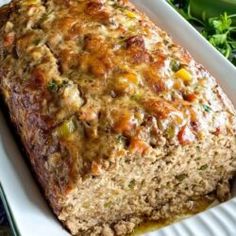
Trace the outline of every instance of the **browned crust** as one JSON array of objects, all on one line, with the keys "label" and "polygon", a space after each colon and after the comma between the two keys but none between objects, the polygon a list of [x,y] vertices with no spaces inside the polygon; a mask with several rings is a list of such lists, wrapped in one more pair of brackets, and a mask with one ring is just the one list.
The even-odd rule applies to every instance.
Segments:
[{"label": "browned crust", "polygon": [[11,5],[6,5],[0,8],[0,27],[4,26],[3,25],[7,20],[11,12]]},{"label": "browned crust", "polygon": [[27,150],[27,145],[25,141],[22,138],[20,134],[20,128],[17,124],[16,119],[10,115],[8,104],[4,101],[2,93],[0,93],[0,103],[1,111],[3,112],[5,120],[9,128],[13,135],[15,141],[20,151],[25,162],[29,168],[30,171],[35,181],[39,184],[38,186],[40,190],[40,191],[45,197],[45,199],[47,203],[54,211],[55,215],[59,214],[60,210],[60,206],[57,207],[57,198],[50,195],[46,195],[45,190],[46,189],[48,184],[47,177],[44,170],[42,172],[41,168],[39,168],[40,164],[42,165],[44,163],[33,164],[36,162],[32,162],[31,159],[36,159],[36,156],[31,154],[30,150],[28,148]]}]

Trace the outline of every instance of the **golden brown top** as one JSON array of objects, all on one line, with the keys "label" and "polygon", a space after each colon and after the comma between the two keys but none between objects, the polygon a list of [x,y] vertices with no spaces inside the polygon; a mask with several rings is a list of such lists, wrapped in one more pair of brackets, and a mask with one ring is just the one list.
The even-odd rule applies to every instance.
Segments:
[{"label": "golden brown top", "polygon": [[[187,51],[175,44],[169,36],[138,11],[127,0],[22,0],[12,3],[12,12],[0,31],[0,79],[4,95],[9,106],[18,110],[14,114],[16,121],[20,122],[21,135],[35,155],[40,154],[45,158],[45,167],[61,176],[59,183],[63,185],[66,180],[62,176],[70,176],[70,180],[91,169],[93,175],[100,175],[106,166],[106,160],[132,155],[144,156],[151,152],[157,153],[163,148],[167,149],[179,145],[189,145],[193,142],[206,139],[209,134],[220,135],[234,132],[235,122],[235,114],[231,104],[213,79],[205,69],[194,61]],[[63,174],[57,173],[59,168],[64,170]]]}]

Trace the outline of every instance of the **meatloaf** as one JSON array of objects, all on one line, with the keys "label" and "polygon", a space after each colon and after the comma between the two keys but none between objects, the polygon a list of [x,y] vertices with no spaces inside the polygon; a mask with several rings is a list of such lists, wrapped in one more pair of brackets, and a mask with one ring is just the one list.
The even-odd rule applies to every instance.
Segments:
[{"label": "meatloaf", "polygon": [[199,199],[213,195],[220,200],[225,200],[229,195],[229,181],[234,175],[236,168],[236,114],[232,104],[211,75],[182,47],[173,42],[167,33],[152,23],[150,19],[140,12],[127,0],[16,0],[0,9],[0,90],[9,111],[10,116],[19,134],[34,171],[55,214],[72,235],[125,235],[133,231],[134,227],[147,220],[157,221],[169,218],[194,208]]}]

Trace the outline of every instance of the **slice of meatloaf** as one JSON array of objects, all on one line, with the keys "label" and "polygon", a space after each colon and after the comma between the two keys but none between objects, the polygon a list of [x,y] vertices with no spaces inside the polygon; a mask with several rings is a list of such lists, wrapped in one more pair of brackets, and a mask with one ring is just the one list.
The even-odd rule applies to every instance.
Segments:
[{"label": "slice of meatloaf", "polygon": [[173,42],[171,38],[126,0],[22,0],[13,2],[2,9],[4,16],[0,31],[0,90],[9,109],[11,118],[17,129],[37,177],[54,212],[73,235],[124,235],[131,232],[135,226],[146,220],[156,220],[165,219],[192,209],[200,199],[214,193],[221,200],[226,199],[229,193],[229,182],[236,169],[236,119],[234,108],[214,79],[202,66],[195,62],[186,50]]}]

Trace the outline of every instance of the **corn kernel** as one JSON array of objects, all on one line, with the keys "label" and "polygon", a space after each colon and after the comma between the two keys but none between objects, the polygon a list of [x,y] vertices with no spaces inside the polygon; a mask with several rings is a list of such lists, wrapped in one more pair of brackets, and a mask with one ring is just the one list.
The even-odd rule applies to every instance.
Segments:
[{"label": "corn kernel", "polygon": [[132,83],[137,85],[138,83],[138,79],[136,75],[132,73],[126,73],[128,74],[124,74],[124,79],[125,77],[128,81],[132,82]]},{"label": "corn kernel", "polygon": [[125,10],[126,17],[127,15],[128,17],[133,19],[137,18],[136,12],[135,14],[134,12],[127,10]]},{"label": "corn kernel", "polygon": [[20,2],[20,4],[21,6],[25,6],[36,5],[41,3],[41,0],[24,0]]},{"label": "corn kernel", "polygon": [[183,69],[178,70],[175,74],[176,77],[181,79],[185,82],[189,82],[192,81],[192,77],[190,73],[185,69],[181,68]]},{"label": "corn kernel", "polygon": [[116,78],[115,80],[114,87],[114,91],[119,94],[123,94],[124,93],[131,95],[133,95],[134,94],[138,84],[139,84],[139,81],[137,77],[134,73],[130,73],[126,72],[128,73],[123,73]]}]

